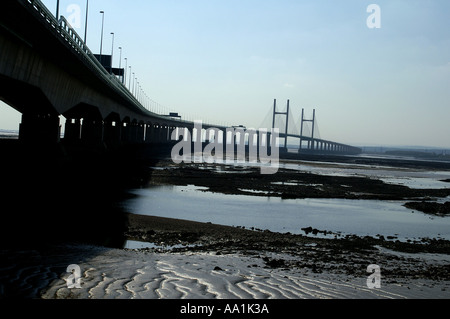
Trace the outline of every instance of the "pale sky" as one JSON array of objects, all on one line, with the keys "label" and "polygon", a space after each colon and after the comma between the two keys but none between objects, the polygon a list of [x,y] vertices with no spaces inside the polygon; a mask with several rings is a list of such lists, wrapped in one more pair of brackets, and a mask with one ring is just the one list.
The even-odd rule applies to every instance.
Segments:
[{"label": "pale sky", "polygon": [[[308,116],[316,109],[321,138],[354,145],[406,145],[450,148],[450,4],[449,0],[323,0],[317,1],[283,0],[90,0],[87,44],[94,53],[100,52],[101,24],[100,9],[105,11],[103,54],[111,54],[111,32],[115,32],[114,53],[114,65],[119,66],[119,46],[123,47],[122,68],[126,56],[143,89],[151,99],[191,120],[201,119],[220,124],[259,127],[277,99],[280,108],[284,109],[288,98],[294,115],[299,118],[303,107]],[[0,102],[0,128],[17,128],[21,116]],[[78,33],[84,37],[86,0],[60,0],[60,13],[68,18],[67,8],[72,4],[78,5],[82,12]],[[371,4],[377,4],[381,10],[381,28],[368,29],[367,20],[370,15],[366,8]],[[56,0],[44,0],[51,12],[56,12]]]}]

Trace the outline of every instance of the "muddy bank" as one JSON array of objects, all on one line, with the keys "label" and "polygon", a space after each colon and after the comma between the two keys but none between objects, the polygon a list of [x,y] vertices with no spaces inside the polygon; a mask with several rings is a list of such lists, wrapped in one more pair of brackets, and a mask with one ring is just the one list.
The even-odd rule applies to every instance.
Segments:
[{"label": "muddy bank", "polygon": [[152,171],[151,183],[155,185],[194,185],[208,188],[208,191],[227,194],[259,196],[273,196],[285,199],[320,198],[329,198],[385,200],[416,200],[428,197],[436,197],[441,198],[450,196],[450,188],[442,189],[413,189],[403,185],[397,185],[386,183],[380,180],[361,176],[334,176],[314,174],[304,171],[280,169],[277,174],[269,175],[262,175],[259,168],[251,167],[235,167],[224,165],[188,164],[175,165],[169,161],[161,162]]},{"label": "muddy bank", "polygon": [[450,216],[450,202],[441,203],[431,202],[421,201],[423,202],[409,202],[404,205],[405,207],[423,212],[427,214],[435,216],[442,217]]},{"label": "muddy bank", "polygon": [[[382,267],[384,277],[390,282],[394,282],[399,279],[415,279],[450,280],[450,266],[448,262],[440,264],[426,261],[420,258],[420,253],[430,253],[446,255],[450,255],[450,241],[430,239],[407,243],[382,238],[349,236],[333,239],[313,238],[300,235],[275,233],[265,230],[255,230],[182,220],[129,214],[128,219],[129,223],[126,237],[131,240],[153,243],[156,248],[146,248],[140,250],[154,252],[210,252],[218,255],[239,254],[251,256],[262,259],[266,267],[273,268],[293,269],[298,268],[305,269],[313,273],[327,272],[357,276],[365,276],[367,265],[375,263]],[[284,258],[272,258],[273,253],[282,253]],[[386,251],[400,252],[410,254],[408,257]]]}]

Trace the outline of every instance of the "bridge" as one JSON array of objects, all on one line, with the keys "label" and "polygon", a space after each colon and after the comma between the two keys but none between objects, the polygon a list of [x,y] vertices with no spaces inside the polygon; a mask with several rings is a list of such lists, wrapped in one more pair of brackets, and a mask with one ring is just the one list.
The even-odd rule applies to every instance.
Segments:
[{"label": "bridge", "polygon": [[[269,115],[269,125],[267,117],[261,125],[263,127],[268,124],[270,127],[278,129],[280,138],[283,140],[279,144],[283,153],[288,153],[290,149],[296,153],[303,154],[338,154],[353,155],[360,154],[362,150],[356,147],[333,141],[323,139],[318,136],[318,127],[317,122],[316,111],[314,108],[312,119],[305,119],[305,110],[302,108],[302,114],[297,124],[291,112],[290,102],[288,99],[285,111],[278,110],[277,100],[274,100],[274,105]],[[297,144],[290,147],[288,141],[289,138],[298,140]]]},{"label": "bridge", "polygon": [[[159,114],[148,109],[136,93],[129,89],[119,77],[124,74],[124,69],[114,69],[103,62],[98,55],[92,53],[85,43],[63,16],[58,20],[39,0],[10,0],[3,2],[0,14],[0,99],[23,115],[19,131],[19,140],[25,143],[36,144],[57,143],[61,141],[79,145],[102,145],[108,148],[119,148],[124,145],[137,144],[169,147],[189,131],[193,142],[200,139],[205,143],[219,137],[222,144],[239,144],[238,139],[231,128],[213,124],[203,123],[200,131],[196,129],[195,122],[183,120],[177,113]],[[278,141],[271,138],[272,129],[266,132],[259,130],[248,132],[245,141],[249,140],[248,134],[256,134],[256,139],[274,147],[274,143],[280,143],[280,154],[288,152],[288,138],[299,139],[298,148],[294,151],[299,153],[356,154],[362,151],[357,148],[343,144],[318,138],[313,132],[309,135],[304,134],[303,127],[307,120],[302,117],[302,129],[297,132],[291,132],[289,126],[289,101],[287,112],[278,112],[274,104],[272,128],[276,128],[275,117],[282,115],[286,117],[285,127],[280,129]],[[66,119],[63,138],[60,116]],[[213,128],[215,133],[209,133]],[[284,140],[284,145],[279,141]]]}]

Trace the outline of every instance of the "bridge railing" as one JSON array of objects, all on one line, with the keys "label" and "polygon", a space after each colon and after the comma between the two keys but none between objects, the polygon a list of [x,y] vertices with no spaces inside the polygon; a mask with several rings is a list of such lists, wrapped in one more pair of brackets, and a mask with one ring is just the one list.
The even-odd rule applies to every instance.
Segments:
[{"label": "bridge railing", "polygon": [[152,116],[157,116],[159,115],[146,109],[122,82],[116,77],[108,72],[90,50],[82,39],[77,33],[66,19],[62,15],[58,21],[54,16],[40,0],[23,0],[33,7],[36,12],[40,15],[42,19],[54,29],[67,43],[87,64],[90,69],[98,76],[110,87],[119,93],[141,111]]},{"label": "bridge railing", "polygon": [[78,34],[71,26],[67,20],[61,15],[59,22],[59,29],[58,31],[61,35],[72,47],[77,53],[81,55],[83,59],[87,62],[91,70],[95,73],[110,86],[117,91],[121,93],[130,100],[137,106],[143,110],[148,111],[140,103],[122,83],[113,75],[108,72],[98,60],[86,45],[85,43]]},{"label": "bridge railing", "polygon": [[[107,71],[87,46],[82,38],[77,33],[66,19],[62,15],[59,20],[58,20],[40,0],[20,0],[32,6],[39,15],[59,36],[63,38],[76,54],[78,54],[86,63],[86,64],[104,83],[117,92],[126,100],[130,102],[140,111],[148,116],[155,117],[167,120],[167,116],[158,114],[151,111],[144,107],[142,104],[122,82],[118,78]],[[193,122],[181,119],[171,119],[172,122],[175,122],[192,125]]]},{"label": "bridge railing", "polygon": [[[59,27],[61,28],[60,32],[62,31],[63,36],[67,35],[68,36],[67,40],[72,46],[75,50],[81,49],[82,52],[88,53],[89,49],[87,47],[84,42],[77,33],[63,16],[62,15],[59,21]],[[63,31],[65,31],[65,35],[64,33]]]},{"label": "bridge railing", "polygon": [[28,3],[32,5],[35,10],[54,28],[57,29],[58,25],[59,25],[57,20],[53,15],[41,1],[37,0],[27,0]]}]

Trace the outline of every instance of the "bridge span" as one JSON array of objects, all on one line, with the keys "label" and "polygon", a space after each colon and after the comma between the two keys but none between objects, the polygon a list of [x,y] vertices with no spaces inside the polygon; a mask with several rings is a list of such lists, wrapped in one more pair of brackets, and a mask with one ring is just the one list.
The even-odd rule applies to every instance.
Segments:
[{"label": "bridge span", "polygon": [[[66,120],[63,139],[67,143],[83,143],[87,145],[105,145],[110,148],[128,144],[161,144],[170,145],[176,143],[171,139],[173,131],[182,132],[189,130],[195,136],[205,142],[218,137],[218,133],[206,137],[208,128],[215,128],[222,133],[223,143],[238,143],[236,138],[226,133],[229,128],[211,124],[203,124],[201,132],[194,133],[196,123],[183,120],[175,114],[158,114],[146,109],[127,87],[117,77],[104,67],[86,45],[82,39],[62,16],[58,21],[40,0],[9,0],[2,4],[3,8],[0,12],[0,99],[23,114],[18,136],[21,141],[33,143],[56,143],[60,140],[62,131],[60,116],[64,116]],[[294,137],[309,142],[306,151],[300,142],[299,151],[349,154],[359,153],[359,149],[339,143],[304,136],[300,134],[289,134],[287,130],[280,133],[280,138]],[[270,134],[254,131],[260,138],[270,140]],[[281,151],[287,151],[286,142]]]},{"label": "bridge span", "polygon": [[105,142],[107,144],[167,141],[169,128],[194,125],[183,121],[148,111],[116,76],[107,71],[63,17],[58,21],[39,0],[17,0],[4,3],[5,7],[0,13],[0,98],[23,115],[20,127],[20,139],[38,141],[57,141],[60,135],[60,114],[67,119],[64,138],[68,140],[80,140],[91,143]]}]

